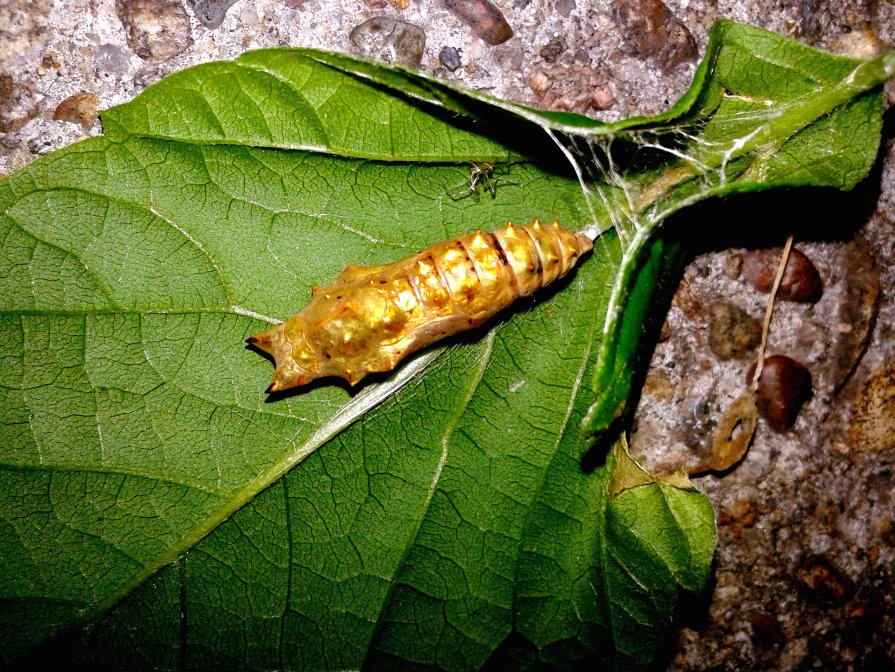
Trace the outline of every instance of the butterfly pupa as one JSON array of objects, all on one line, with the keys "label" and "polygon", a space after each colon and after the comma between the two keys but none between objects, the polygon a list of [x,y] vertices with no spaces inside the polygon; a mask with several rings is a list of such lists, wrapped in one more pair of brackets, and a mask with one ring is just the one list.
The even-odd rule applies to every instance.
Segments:
[{"label": "butterfly pupa", "polygon": [[390,371],[406,356],[444,338],[477,327],[521,297],[528,296],[567,274],[594,245],[588,236],[561,228],[557,221],[545,225],[536,219],[530,225],[516,226],[510,223],[492,233],[477,231],[453,240],[440,242],[400,260],[380,266],[349,266],[328,286],[314,287],[309,305],[288,320],[251,337],[246,342],[273,356],[276,367],[268,393],[302,386],[318,378],[338,376],[355,385],[370,373]]}]

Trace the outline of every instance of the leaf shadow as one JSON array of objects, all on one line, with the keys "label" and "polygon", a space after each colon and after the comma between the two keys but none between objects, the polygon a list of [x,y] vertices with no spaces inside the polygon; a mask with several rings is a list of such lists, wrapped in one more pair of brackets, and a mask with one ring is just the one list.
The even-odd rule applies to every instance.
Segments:
[{"label": "leaf shadow", "polygon": [[756,192],[733,194],[720,199],[710,199],[689,207],[685,213],[678,213],[666,224],[666,231],[686,245],[693,256],[738,247],[747,248],[780,246],[791,233],[797,241],[828,242],[850,240],[873,213],[880,193],[881,163],[877,161],[871,173],[848,193],[832,187],[792,187]]},{"label": "leaf shadow", "polygon": [[591,439],[581,458],[580,465],[582,473],[591,474],[606,464],[606,460],[614,444],[627,426],[626,418],[621,417],[616,419],[606,431],[601,432]]},{"label": "leaf shadow", "polygon": [[717,583],[717,575],[718,561],[716,557],[712,560],[711,567],[704,586],[699,592],[695,593],[683,589],[679,589],[671,627],[669,629],[669,634],[648,668],[649,672],[662,672],[670,668],[679,650],[680,638],[680,631],[686,628],[701,633],[705,632],[712,624],[710,610],[712,600]]}]

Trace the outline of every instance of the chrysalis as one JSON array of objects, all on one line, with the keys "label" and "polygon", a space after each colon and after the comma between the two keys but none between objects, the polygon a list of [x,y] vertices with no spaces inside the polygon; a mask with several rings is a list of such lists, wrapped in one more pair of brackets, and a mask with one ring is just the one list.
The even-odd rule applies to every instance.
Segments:
[{"label": "chrysalis", "polygon": [[268,393],[300,386],[318,378],[336,376],[344,378],[353,386],[370,373],[390,371],[407,355],[453,334],[477,327],[517,299],[529,295],[568,273],[593,244],[586,235],[563,230],[557,221],[545,226],[536,219],[532,224],[518,227],[510,223],[492,233],[479,231],[453,240],[441,242],[393,263],[379,266],[348,266],[330,286],[312,288],[312,299],[305,309],[285,322],[249,338],[248,343],[274,356],[276,367]]}]

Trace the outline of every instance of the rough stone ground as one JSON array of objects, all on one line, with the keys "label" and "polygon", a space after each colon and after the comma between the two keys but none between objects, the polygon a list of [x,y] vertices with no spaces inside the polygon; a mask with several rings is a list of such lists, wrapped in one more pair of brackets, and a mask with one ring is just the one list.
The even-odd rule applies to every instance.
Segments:
[{"label": "rough stone ground", "polygon": [[[886,670],[895,668],[895,301],[895,148],[891,110],[878,170],[852,199],[791,193],[733,207],[716,204],[699,213],[733,234],[690,264],[669,312],[665,340],[657,346],[631,438],[634,450],[657,469],[692,468],[706,456],[720,415],[743,390],[748,365],[754,357],[754,322],[761,319],[768,298],[745,283],[740,273],[745,246],[783,243],[780,238],[737,235],[768,219],[767,231],[795,231],[798,246],[818,267],[825,291],[817,304],[777,303],[768,352],[789,354],[811,370],[815,391],[789,432],[776,433],[761,420],[752,446],[741,463],[723,473],[698,477],[718,511],[719,541],[713,586],[683,609],[681,637],[669,652],[672,670]],[[94,111],[124,102],[167,74],[196,63],[231,57],[254,47],[305,45],[345,51],[378,50],[394,59],[416,59],[422,69],[505,98],[588,113],[608,120],[665,109],[687,86],[714,19],[730,18],[759,25],[823,48],[867,43],[873,36],[895,44],[895,4],[889,0],[665,0],[493,0],[516,36],[498,45],[486,17],[464,22],[441,1],[403,0],[189,0],[4,0],[0,6],[0,176],[52,150],[102,130]],[[425,44],[414,30],[396,46],[388,42],[396,24],[379,21],[379,32],[351,30],[376,15],[413,24],[425,30]],[[657,21],[654,34],[644,29],[644,15]]]}]

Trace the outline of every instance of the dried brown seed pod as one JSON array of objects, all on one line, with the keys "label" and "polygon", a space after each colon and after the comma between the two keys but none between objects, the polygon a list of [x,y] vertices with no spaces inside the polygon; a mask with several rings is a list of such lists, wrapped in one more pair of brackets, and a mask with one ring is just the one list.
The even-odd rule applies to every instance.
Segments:
[{"label": "dried brown seed pod", "polygon": [[[758,382],[756,405],[760,414],[775,431],[782,432],[789,430],[794,424],[802,405],[812,396],[812,377],[807,368],[792,358],[782,355],[773,355],[765,358],[760,378]],[[751,382],[755,372],[754,364],[747,373],[747,382]]]},{"label": "dried brown seed pod", "polygon": [[[823,292],[823,283],[813,262],[802,252],[793,248],[790,253],[777,295],[779,299],[804,303],[813,303],[819,300]],[[781,254],[780,248],[751,250],[743,257],[742,275],[747,282],[758,291],[768,293],[772,288]]]}]

